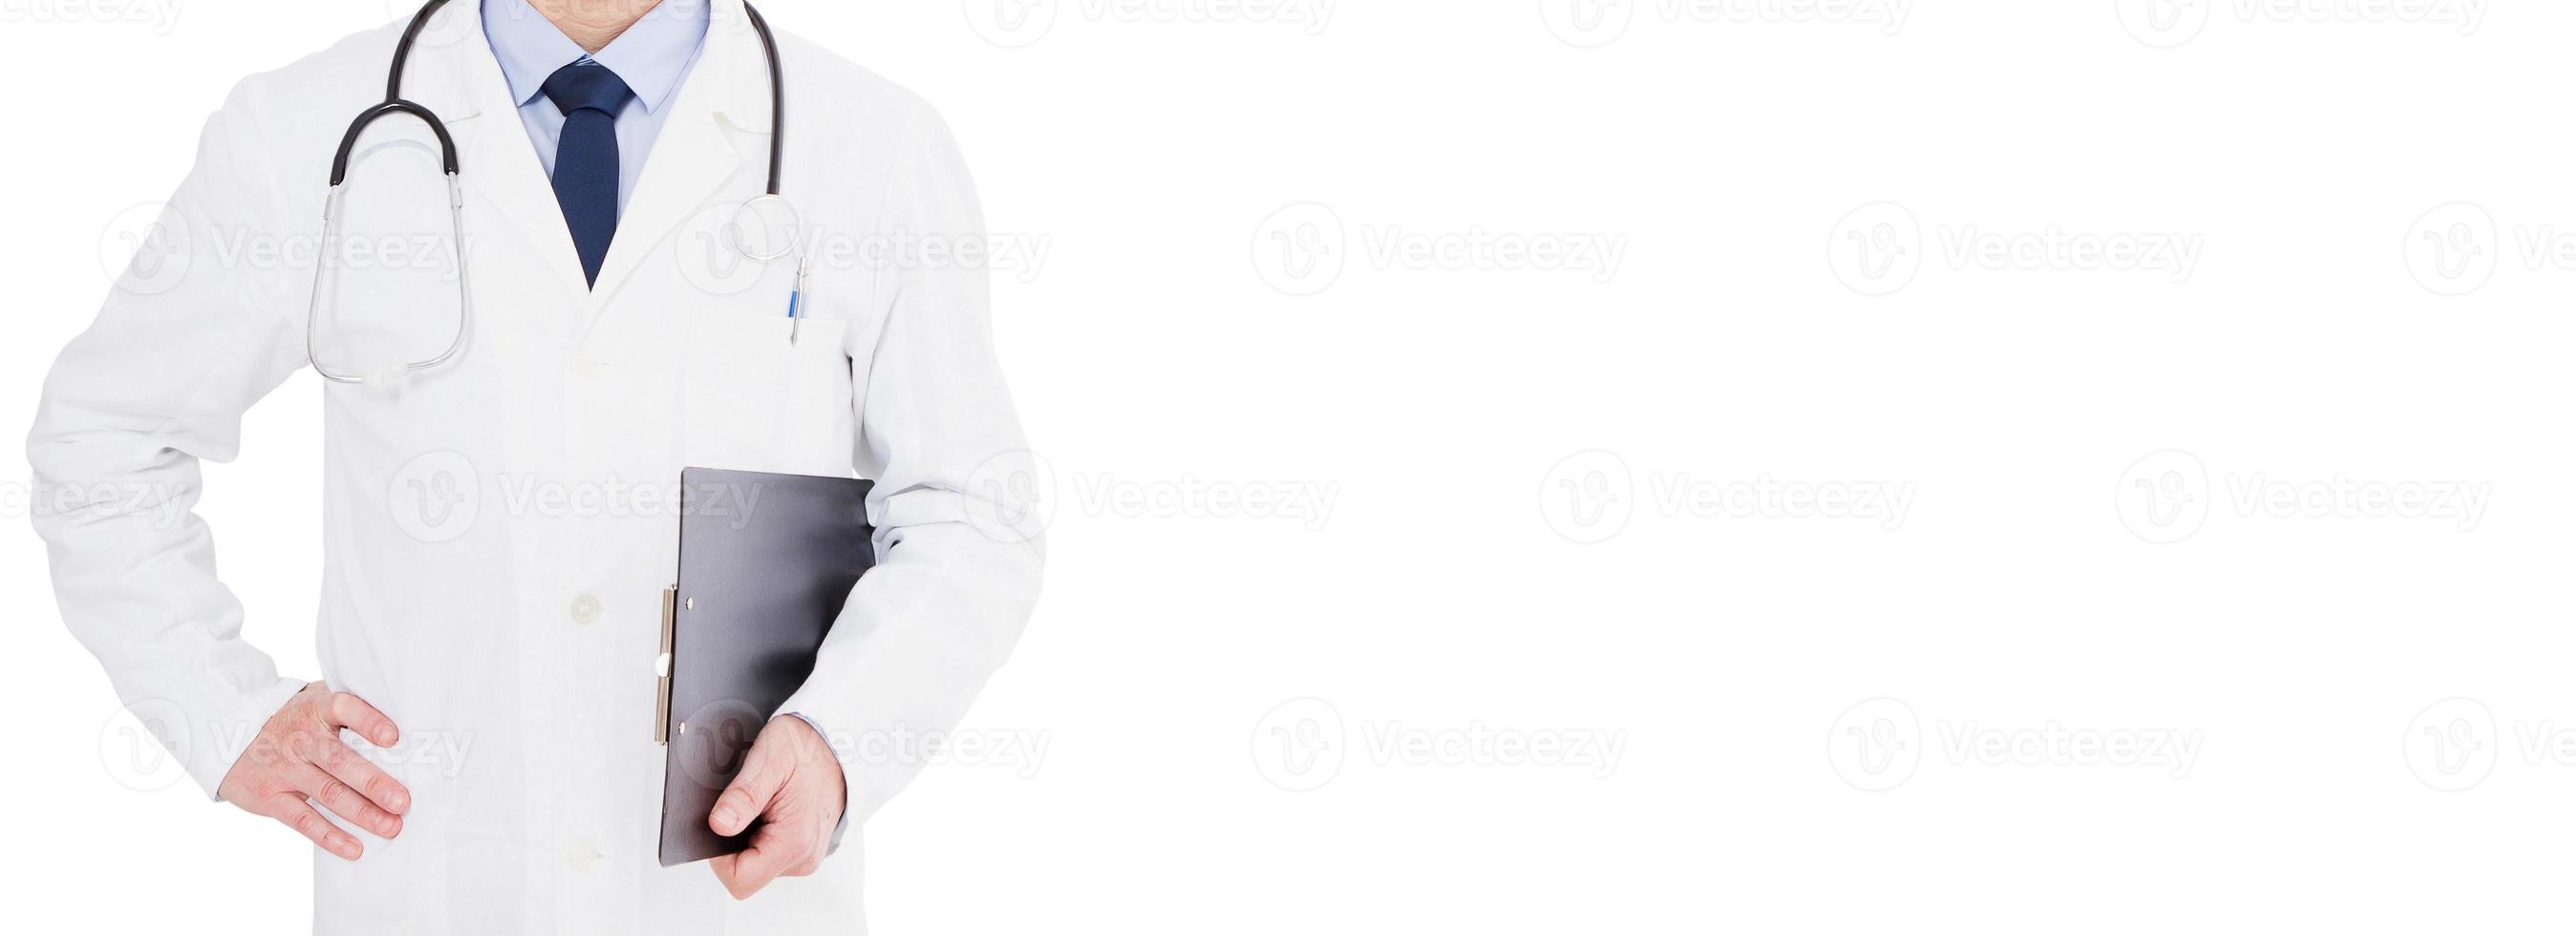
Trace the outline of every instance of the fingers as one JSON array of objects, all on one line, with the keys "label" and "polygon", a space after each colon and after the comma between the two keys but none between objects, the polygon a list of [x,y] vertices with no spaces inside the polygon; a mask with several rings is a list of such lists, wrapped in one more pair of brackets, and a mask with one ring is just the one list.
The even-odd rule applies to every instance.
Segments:
[{"label": "fingers", "polygon": [[717,834],[729,836],[739,834],[772,803],[783,784],[786,772],[778,763],[774,746],[756,743],[747,756],[743,770],[720,797],[710,814],[709,825]]},{"label": "fingers", "polygon": [[756,893],[760,888],[756,886],[746,886],[739,875],[738,866],[740,856],[736,854],[727,854],[710,859],[710,867],[731,896],[737,900],[744,900]]},{"label": "fingers", "polygon": [[390,747],[397,742],[399,735],[394,723],[371,705],[354,695],[342,692],[331,695],[326,715],[327,724],[354,730],[378,747]]},{"label": "fingers", "polygon": [[393,838],[401,831],[401,819],[378,806],[347,783],[320,769],[307,768],[296,772],[296,786],[308,797],[342,818],[382,838]]},{"label": "fingers", "polygon": [[357,839],[333,825],[297,795],[289,793],[275,796],[264,802],[263,814],[273,818],[307,838],[323,849],[344,860],[356,861],[362,853],[362,847]]},{"label": "fingers", "polygon": [[[818,774],[799,774],[795,747],[792,734],[780,735],[765,730],[749,752],[742,771],[720,796],[709,817],[710,828],[719,834],[732,836],[762,820],[745,852],[713,858],[709,865],[731,895],[738,900],[751,897],[782,875],[806,875],[818,870],[829,834],[829,823],[811,821],[821,810]],[[832,794],[838,795],[839,776],[828,777]],[[792,730],[809,731],[800,722]]]},{"label": "fingers", "polygon": [[776,826],[766,826],[755,837],[753,844],[742,853],[717,857],[710,862],[719,879],[736,900],[748,899],[773,881],[791,864],[803,861],[803,853],[786,840],[787,836],[775,832]]},{"label": "fingers", "polygon": [[396,725],[381,712],[355,695],[332,691],[319,682],[308,685],[268,719],[247,750],[235,760],[218,787],[218,796],[252,813],[274,819],[341,859],[356,861],[364,851],[359,837],[333,823],[319,808],[370,834],[390,838],[400,833],[410,804],[410,791],[343,741],[342,730],[354,731],[378,746],[391,746],[400,739]]},{"label": "fingers", "polygon": [[398,815],[407,812],[410,803],[408,789],[344,743],[326,746],[315,764],[333,777],[353,788],[373,804],[388,812]]}]

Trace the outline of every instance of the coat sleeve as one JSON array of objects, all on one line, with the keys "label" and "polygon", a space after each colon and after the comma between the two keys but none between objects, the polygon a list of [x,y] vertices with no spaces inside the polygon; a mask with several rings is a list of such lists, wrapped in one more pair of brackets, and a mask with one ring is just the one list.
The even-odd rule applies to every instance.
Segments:
[{"label": "coat sleeve", "polygon": [[[994,351],[985,271],[978,266],[920,263],[895,272],[895,291],[876,340],[858,418],[857,470],[876,481],[869,503],[879,563],[859,581],[819,651],[815,673],[779,710],[804,716],[826,732],[840,758],[849,795],[845,821],[863,821],[918,773],[927,755],[919,739],[952,731],[991,674],[1006,661],[1031,612],[1041,581],[1040,512],[1028,496],[1037,462],[1030,456]],[[896,224],[925,236],[955,239],[982,238],[980,209],[953,136],[925,107],[906,135],[888,196]]]},{"label": "coat sleeve", "polygon": [[193,509],[200,494],[200,460],[229,461],[237,453],[242,413],[302,365],[302,323],[277,252],[245,249],[245,244],[291,231],[249,107],[239,89],[203,130],[194,168],[169,201],[89,328],[66,347],[48,375],[27,449],[38,489],[34,526],[47,545],[60,614],[74,635],[99,660],[124,704],[147,724],[210,796],[258,728],[304,683],[280,676],[270,657],[241,638],[244,608],[217,576],[211,531]]}]

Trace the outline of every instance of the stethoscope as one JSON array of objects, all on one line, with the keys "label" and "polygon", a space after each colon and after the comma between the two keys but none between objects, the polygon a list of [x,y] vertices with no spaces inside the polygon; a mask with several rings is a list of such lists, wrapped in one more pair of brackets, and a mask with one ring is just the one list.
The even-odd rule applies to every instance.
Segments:
[{"label": "stethoscope", "polygon": [[[420,32],[446,0],[429,0],[410,21],[395,48],[389,69],[386,100],[360,113],[347,129],[333,159],[324,212],[321,255],[317,259],[313,294],[308,307],[307,356],[317,374],[333,382],[378,385],[447,363],[463,348],[470,311],[470,291],[467,283],[458,152],[442,120],[425,106],[401,97],[401,82],[407,58]],[[445,351],[425,360],[407,362],[371,376],[349,375],[329,369],[318,355],[316,337],[330,247],[340,218],[343,189],[350,157],[363,130],[378,118],[397,113],[412,115],[435,132],[447,186],[459,289],[457,331]],[[746,200],[736,211],[735,222],[725,228],[727,244],[747,258],[762,263],[783,257],[797,248],[795,209],[779,195],[784,123],[782,71],[775,39],[761,15],[746,2],[744,9],[765,50],[771,94],[771,122],[765,194]],[[754,251],[743,244],[739,232],[742,216],[768,210],[772,205],[787,212],[789,232],[772,251]],[[808,258],[800,257],[788,306],[791,345],[801,329],[801,296],[805,289]]]}]

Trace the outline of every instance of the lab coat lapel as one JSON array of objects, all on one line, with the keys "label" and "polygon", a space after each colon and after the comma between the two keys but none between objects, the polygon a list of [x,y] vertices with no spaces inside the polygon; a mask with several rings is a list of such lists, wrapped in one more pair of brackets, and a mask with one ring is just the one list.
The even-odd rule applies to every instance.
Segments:
[{"label": "lab coat lapel", "polygon": [[593,320],[673,234],[711,202],[730,193],[735,201],[760,193],[758,177],[743,183],[736,179],[746,168],[765,168],[765,159],[749,159],[745,153],[765,154],[768,137],[768,91],[766,61],[739,0],[718,0],[710,9],[710,22],[700,55],[671,104],[673,110],[657,135],[625,208],[595,284],[591,287]]},{"label": "lab coat lapel", "polygon": [[[586,290],[577,253],[543,167],[518,118],[517,107],[484,32],[479,1],[451,0],[432,20],[415,45],[414,62],[406,71],[405,94],[427,105],[444,118],[460,152],[460,184],[466,192],[469,245],[492,237],[516,235],[528,250],[525,258],[545,270],[554,287],[577,295]],[[486,207],[503,217],[476,217]]]}]

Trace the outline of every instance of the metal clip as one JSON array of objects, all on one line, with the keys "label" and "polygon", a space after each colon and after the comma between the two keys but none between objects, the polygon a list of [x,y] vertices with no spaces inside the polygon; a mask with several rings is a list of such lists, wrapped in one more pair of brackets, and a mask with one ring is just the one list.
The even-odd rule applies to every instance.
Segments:
[{"label": "metal clip", "polygon": [[658,744],[668,744],[672,691],[673,655],[678,598],[677,585],[664,589],[661,596],[661,617],[660,650],[655,665],[657,676],[656,714],[653,729],[653,740]]}]

